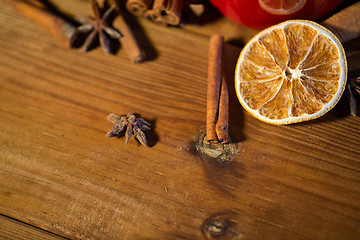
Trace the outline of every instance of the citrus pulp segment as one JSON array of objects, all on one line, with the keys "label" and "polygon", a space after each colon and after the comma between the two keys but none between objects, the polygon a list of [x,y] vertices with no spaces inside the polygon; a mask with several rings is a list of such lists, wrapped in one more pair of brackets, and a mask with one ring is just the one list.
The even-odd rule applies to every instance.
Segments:
[{"label": "citrus pulp segment", "polygon": [[307,0],[258,0],[258,2],[261,8],[268,12],[272,14],[279,15],[289,15],[294,13],[298,11],[303,8]]},{"label": "citrus pulp segment", "polygon": [[240,102],[247,111],[260,120],[277,125],[294,123],[313,119],[321,116],[327,112],[338,102],[345,88],[347,72],[347,65],[344,51],[341,44],[333,34],[323,27],[313,22],[302,20],[290,20],[263,30],[247,43],[240,55],[236,66],[235,83],[236,92]]}]

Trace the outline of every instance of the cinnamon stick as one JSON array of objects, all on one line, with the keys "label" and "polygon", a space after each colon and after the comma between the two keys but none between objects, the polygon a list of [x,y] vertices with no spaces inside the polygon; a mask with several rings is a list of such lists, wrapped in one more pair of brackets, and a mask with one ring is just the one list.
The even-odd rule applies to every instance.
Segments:
[{"label": "cinnamon stick", "polygon": [[[144,61],[145,59],[145,54],[129,25],[128,25],[126,21],[121,13],[121,11],[114,0],[109,0],[110,5],[114,5],[114,3],[117,7],[118,14],[117,15],[113,21],[113,27],[120,31],[123,35],[123,36],[119,39],[121,44],[124,48],[130,60],[134,63],[139,63]],[[98,0],[96,1],[101,1],[103,2],[105,0]]]},{"label": "cinnamon stick", "polygon": [[226,80],[224,49],[224,37],[218,34],[214,34],[210,39],[209,48],[208,82],[207,95],[207,108],[206,131],[206,138],[208,142],[220,142],[224,144],[229,142],[230,140],[228,128],[229,118],[228,114],[229,110],[228,90]]},{"label": "cinnamon stick", "polygon": [[221,85],[221,89],[220,94],[218,119],[217,121],[215,130],[218,138],[221,143],[228,143],[230,139],[229,136],[229,131],[228,127],[229,117],[228,115],[229,111],[229,107],[228,90],[226,81],[225,62],[225,58],[223,53],[222,56],[222,64]]},{"label": "cinnamon stick", "polygon": [[217,136],[215,128],[216,127],[219,104],[220,85],[222,69],[223,39],[223,38],[220,34],[216,34],[211,36],[209,46],[208,80],[207,91],[207,105],[206,128],[206,135],[207,141],[212,142],[218,142]]},{"label": "cinnamon stick", "polygon": [[126,22],[122,15],[118,15],[114,20],[113,22],[113,26],[120,31],[123,35],[124,36],[119,39],[121,43],[121,44],[124,48],[130,60],[134,63],[139,63],[145,60],[145,54],[144,52],[140,46],[131,29],[127,23]]},{"label": "cinnamon stick", "polygon": [[152,0],[127,0],[126,5],[125,5],[127,10],[134,15],[137,16],[141,17],[144,16],[145,12],[149,9],[152,3]]},{"label": "cinnamon stick", "polygon": [[159,22],[171,25],[176,25],[180,24],[184,2],[184,0],[154,0],[153,6],[152,10],[149,10],[146,14],[146,16],[156,22]]},{"label": "cinnamon stick", "polygon": [[355,97],[352,91],[350,84],[347,84],[347,91],[348,99],[350,103],[350,115],[353,116],[357,116],[357,109]]},{"label": "cinnamon stick", "polygon": [[50,32],[55,38],[59,40],[67,46],[71,45],[70,44],[70,39],[75,30],[75,26],[48,10],[38,1],[33,0],[28,2],[21,0],[7,0],[8,3],[12,4],[15,9],[22,14],[35,22]]}]

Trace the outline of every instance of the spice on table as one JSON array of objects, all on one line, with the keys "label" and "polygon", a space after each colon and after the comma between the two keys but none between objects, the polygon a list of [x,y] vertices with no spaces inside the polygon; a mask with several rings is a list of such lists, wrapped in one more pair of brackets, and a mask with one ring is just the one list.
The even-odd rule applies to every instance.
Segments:
[{"label": "spice on table", "polygon": [[184,0],[154,0],[153,4],[152,9],[146,11],[145,16],[146,17],[151,20],[157,23],[160,23],[172,25],[176,25],[180,24],[181,20],[184,3]]},{"label": "spice on table", "polygon": [[348,80],[347,87],[350,105],[350,114],[353,116],[357,116],[358,111],[357,110],[359,104],[360,90],[360,77],[356,78],[355,78]]},{"label": "spice on table", "polygon": [[149,9],[152,3],[152,0],[128,0],[125,5],[127,10],[134,15],[137,16],[141,17],[144,16],[145,12]]},{"label": "spice on table", "polygon": [[148,146],[147,143],[146,137],[143,131],[151,130],[150,129],[150,125],[147,121],[142,118],[137,117],[133,114],[129,113],[125,116],[126,115],[118,115],[113,113],[109,115],[107,119],[111,122],[115,124],[115,126],[110,129],[107,134],[107,137],[112,137],[119,134],[121,132],[126,128],[125,133],[126,140],[125,144],[127,144],[132,134],[134,134],[134,137],[144,146]]},{"label": "spice on table", "polygon": [[135,63],[139,63],[144,61],[146,57],[145,53],[139,43],[132,30],[122,15],[118,15],[114,20],[113,22],[113,26],[120,30],[123,34],[123,36],[120,40],[122,46],[125,50],[131,62]]},{"label": "spice on table", "polygon": [[[86,18],[82,19],[83,25],[79,26],[76,30],[71,39],[70,43],[71,47],[78,47],[78,45],[83,45],[86,52],[91,48],[98,42],[107,54],[112,52],[111,43],[112,43],[111,39],[119,39],[122,35],[122,34],[110,26],[109,22],[113,12],[116,6],[113,6],[108,8],[104,7],[100,7],[98,3],[94,0],[91,0],[91,5],[94,16],[94,19]],[[83,40],[85,36],[85,40]]]},{"label": "spice on table", "polygon": [[123,37],[120,38],[120,42],[122,46],[125,50],[131,62],[135,63],[139,63],[144,61],[146,56],[145,57],[145,53],[140,45],[131,28],[124,17],[122,13],[115,0],[110,0],[109,3],[111,5],[116,6],[116,10],[117,14],[112,23],[115,28],[118,29],[122,32],[123,36]]},{"label": "spice on table", "polygon": [[228,90],[226,82],[225,63],[224,53],[223,55],[222,53],[222,68],[221,81],[221,85],[218,115],[218,119],[215,127],[217,136],[220,142],[224,143],[228,143],[230,138],[229,137],[229,131],[228,127],[229,123],[229,107]]},{"label": "spice on table", "polygon": [[217,120],[218,109],[219,95],[220,84],[221,78],[221,71],[222,65],[221,61],[222,59],[223,37],[217,34],[210,37],[209,50],[208,75],[207,96],[207,105],[206,128],[206,135],[207,141],[212,142],[217,142],[217,137],[215,127]]},{"label": "spice on table", "polygon": [[205,12],[205,8],[204,4],[200,1],[199,2],[195,1],[193,2],[195,3],[189,3],[189,5],[188,5],[191,12],[191,13],[197,17],[199,17]]},{"label": "spice on table", "polygon": [[225,77],[225,66],[223,53],[224,51],[224,41],[223,36],[216,34],[210,38],[208,72],[207,101],[206,131],[206,137],[207,141],[212,142],[218,142],[220,139],[220,142],[225,143],[229,142],[228,125],[228,92]]},{"label": "spice on table", "polygon": [[75,31],[75,26],[70,23],[60,16],[57,15],[48,9],[46,7],[41,1],[31,0],[32,1],[14,0],[6,0],[6,2],[10,3],[16,10],[25,16],[29,18],[50,32],[53,36],[59,40],[67,46],[69,46],[70,42],[69,40]]},{"label": "spice on table", "polygon": [[137,0],[127,0],[125,6],[127,11],[135,16],[139,17],[143,17],[155,23],[162,24],[166,26],[169,25],[178,26],[182,22],[184,18],[190,19],[190,21],[201,16],[205,9],[204,2],[201,0]]}]

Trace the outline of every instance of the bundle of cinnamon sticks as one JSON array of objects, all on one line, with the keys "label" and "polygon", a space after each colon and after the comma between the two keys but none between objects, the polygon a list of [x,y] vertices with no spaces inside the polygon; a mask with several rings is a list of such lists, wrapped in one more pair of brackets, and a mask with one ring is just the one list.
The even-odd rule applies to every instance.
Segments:
[{"label": "bundle of cinnamon sticks", "polygon": [[126,7],[129,12],[137,16],[141,17],[145,17],[157,23],[162,23],[172,25],[178,25],[181,21],[183,5],[184,5],[184,0],[128,0],[126,3]]},{"label": "bundle of cinnamon sticks", "polygon": [[126,9],[131,13],[136,16],[140,17],[144,17],[156,23],[168,25],[178,25],[182,22],[183,12],[186,7],[193,8],[193,6],[202,5],[201,1],[191,0],[127,0],[126,5]]},{"label": "bundle of cinnamon sticks", "polygon": [[209,49],[208,77],[207,96],[207,105],[206,128],[206,141],[216,143],[218,142],[223,143],[230,143],[229,130],[229,108],[228,91],[226,81],[224,47],[224,37],[218,34],[215,34],[210,38]]}]

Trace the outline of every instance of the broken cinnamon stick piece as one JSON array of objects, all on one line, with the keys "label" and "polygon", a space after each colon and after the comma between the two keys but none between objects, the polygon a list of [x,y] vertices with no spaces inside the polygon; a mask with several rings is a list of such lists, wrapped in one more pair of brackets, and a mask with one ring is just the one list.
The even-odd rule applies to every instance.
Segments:
[{"label": "broken cinnamon stick piece", "polygon": [[134,63],[139,63],[144,61],[145,59],[145,54],[143,50],[140,46],[131,29],[127,23],[122,15],[118,15],[114,20],[113,22],[113,26],[120,31],[123,35],[119,40],[120,40],[121,44],[124,48],[130,60]]},{"label": "broken cinnamon stick piece", "polygon": [[218,118],[215,129],[218,138],[221,143],[227,143],[230,141],[229,132],[229,107],[228,90],[226,80],[225,63],[225,59],[224,54],[223,52],[222,63],[221,85],[221,87],[219,105],[219,109]]},{"label": "broken cinnamon stick piece", "polygon": [[[115,0],[109,0],[109,2],[110,6],[114,5],[116,6],[117,14],[112,24],[114,28],[120,31],[123,35],[120,39],[119,39],[122,46],[125,50],[130,60],[134,63],[139,63],[144,61],[145,59],[145,52],[144,52],[130,27],[124,18],[119,7],[118,6]],[[100,1],[105,1],[103,0],[97,0]]]},{"label": "broken cinnamon stick piece", "polygon": [[125,5],[127,10],[134,15],[140,17],[144,16],[145,12],[150,8],[152,1],[153,0],[127,0],[126,5]]},{"label": "broken cinnamon stick piece", "polygon": [[25,1],[19,0],[13,0],[9,1],[6,1],[13,5],[16,10],[25,16],[29,18],[47,30],[57,39],[69,47],[70,43],[70,39],[75,30],[75,26],[68,22],[64,19],[54,14],[49,11],[39,3],[34,2],[34,4]]},{"label": "broken cinnamon stick piece", "polygon": [[223,44],[224,39],[222,35],[216,34],[211,36],[209,46],[208,80],[207,91],[207,105],[206,128],[206,135],[207,141],[212,142],[218,142],[218,140],[215,128],[217,121],[219,102],[220,85],[221,79],[222,66]]}]

